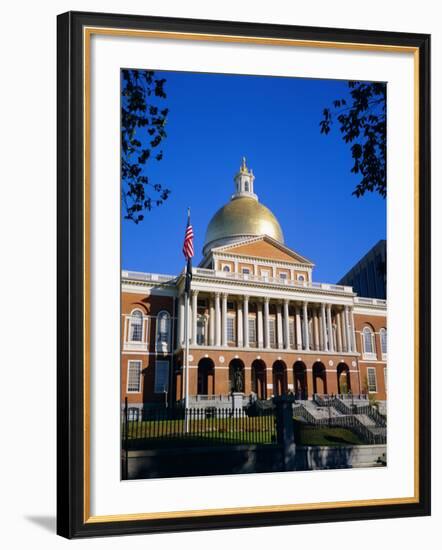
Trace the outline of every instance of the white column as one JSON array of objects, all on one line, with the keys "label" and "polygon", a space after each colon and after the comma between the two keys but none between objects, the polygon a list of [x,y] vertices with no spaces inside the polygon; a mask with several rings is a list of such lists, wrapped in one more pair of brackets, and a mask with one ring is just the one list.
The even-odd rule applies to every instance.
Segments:
[{"label": "white column", "polygon": [[351,343],[352,351],[356,353],[356,342],[355,335],[354,320],[354,316],[353,309],[351,306],[349,314],[350,318],[350,327],[351,339]]},{"label": "white column", "polygon": [[309,351],[310,347],[309,331],[308,318],[308,302],[304,302],[303,305],[303,316],[304,338],[304,349]]},{"label": "white column", "polygon": [[269,324],[269,298],[265,296],[264,301],[264,344],[265,348],[270,348]]},{"label": "white column", "polygon": [[348,306],[345,306],[345,330],[347,342],[347,347],[346,351],[351,353],[352,349],[352,341],[350,333],[349,316]]},{"label": "white column", "polygon": [[328,351],[328,344],[327,331],[326,322],[325,309],[325,305],[323,302],[321,305],[321,320],[323,339],[323,351]]},{"label": "white column", "polygon": [[329,351],[334,352],[333,331],[332,325],[331,310],[331,304],[327,304],[327,325],[328,339]]},{"label": "white column", "polygon": [[198,291],[193,289],[192,294],[192,335],[191,344],[196,346],[197,342],[197,303]]},{"label": "white column", "polygon": [[237,305],[237,345],[238,347],[242,347],[244,343],[243,336],[243,313],[242,304],[240,300],[238,300]]},{"label": "white column", "polygon": [[184,324],[185,318],[184,320],[185,311],[184,296],[182,293],[179,298],[179,316],[178,314],[179,319],[178,340],[178,345],[183,345],[184,341]]},{"label": "white column", "polygon": [[243,308],[243,316],[244,324],[243,322],[244,330],[244,347],[248,348],[249,346],[249,326],[248,322],[249,312],[249,297],[248,295],[244,295]]},{"label": "white column", "polygon": [[218,293],[215,293],[215,345],[220,347],[221,343],[221,322],[220,299],[220,293],[216,292]]},{"label": "white column", "polygon": [[215,344],[215,315],[213,299],[211,298],[210,297],[209,310],[209,345],[212,346]]},{"label": "white column", "polygon": [[312,310],[312,321],[314,344],[314,348],[317,352],[319,349],[319,336],[318,317],[318,313],[316,305]]},{"label": "white column", "polygon": [[289,319],[289,300],[287,299],[285,300],[284,301],[284,337],[285,349],[290,349],[290,340]]},{"label": "white column", "polygon": [[336,316],[337,338],[337,351],[341,353],[343,349],[342,344],[342,340],[341,319],[341,313],[339,310],[337,313],[336,311]]},{"label": "white column", "polygon": [[263,348],[264,346],[263,333],[263,318],[262,303],[261,301],[257,301],[257,337],[258,343],[257,341],[258,348]]},{"label": "white column", "polygon": [[302,348],[302,336],[301,323],[300,308],[296,306],[295,310],[296,324],[296,348],[299,350],[303,349]]},{"label": "white column", "polygon": [[283,328],[282,319],[281,304],[278,303],[276,306],[277,318],[277,344],[279,349],[283,349]]},{"label": "white column", "polygon": [[342,309],[341,313],[340,314],[341,326],[342,346],[342,351],[346,352],[348,350],[347,335],[345,320],[345,309]]},{"label": "white column", "polygon": [[224,292],[222,295],[222,334],[221,345],[223,346],[227,346],[227,299],[228,295]]}]

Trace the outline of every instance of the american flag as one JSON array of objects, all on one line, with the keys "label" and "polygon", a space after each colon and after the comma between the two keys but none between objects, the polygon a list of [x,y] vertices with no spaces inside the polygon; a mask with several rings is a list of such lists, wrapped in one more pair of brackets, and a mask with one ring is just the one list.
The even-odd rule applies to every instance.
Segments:
[{"label": "american flag", "polygon": [[194,235],[192,226],[190,222],[190,215],[188,215],[188,220],[185,235],[183,247],[183,253],[187,261],[194,256],[194,250],[193,239]]},{"label": "american flag", "polygon": [[188,218],[184,241],[183,246],[183,253],[187,261],[185,281],[185,292],[187,296],[189,296],[192,277],[192,257],[194,256],[193,233],[193,229],[190,220],[190,208],[188,211]]}]

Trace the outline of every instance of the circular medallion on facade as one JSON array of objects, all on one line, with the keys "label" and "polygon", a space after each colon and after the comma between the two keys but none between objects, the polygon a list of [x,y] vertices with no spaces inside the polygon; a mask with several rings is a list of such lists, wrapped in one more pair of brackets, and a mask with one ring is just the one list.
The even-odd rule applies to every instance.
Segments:
[{"label": "circular medallion on facade", "polygon": [[225,361],[225,360],[224,356],[219,356],[219,361],[220,363],[224,363]]},{"label": "circular medallion on facade", "polygon": [[332,359],[331,361],[330,359],[328,363],[330,367],[332,367],[334,363],[333,363]]},{"label": "circular medallion on facade", "polygon": [[352,361],[352,367],[356,367],[356,362],[354,361]]},{"label": "circular medallion on facade", "polygon": [[189,354],[188,357],[188,361],[191,362],[192,362],[194,358],[193,359],[193,355]]}]

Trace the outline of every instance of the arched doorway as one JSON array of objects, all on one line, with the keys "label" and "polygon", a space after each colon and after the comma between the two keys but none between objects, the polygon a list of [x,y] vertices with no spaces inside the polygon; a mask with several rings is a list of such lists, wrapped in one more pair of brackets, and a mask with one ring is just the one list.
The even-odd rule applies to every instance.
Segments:
[{"label": "arched doorway", "polygon": [[238,392],[243,393],[245,390],[245,386],[244,365],[243,361],[239,359],[233,359],[229,365],[229,380],[230,392]]},{"label": "arched doorway", "polygon": [[273,393],[276,397],[287,393],[287,375],[286,366],[283,361],[277,360],[273,365]]},{"label": "arched doorway", "polygon": [[318,394],[327,394],[327,389],[326,370],[324,365],[320,362],[316,362],[313,366],[313,393]]},{"label": "arched doorway", "polygon": [[267,399],[267,391],[266,370],[266,366],[263,360],[255,360],[252,364],[252,391],[256,394],[258,399],[263,400]]},{"label": "arched doorway", "polygon": [[351,390],[351,383],[349,367],[344,363],[340,363],[337,368],[337,386],[339,394],[348,394]]},{"label": "arched doorway", "polygon": [[197,383],[197,395],[213,395],[215,392],[215,374],[214,363],[212,359],[208,358],[203,358],[198,362]]},{"label": "arched doorway", "polygon": [[306,368],[305,364],[301,361],[296,361],[293,368],[294,380],[294,388],[295,398],[301,400],[305,400],[308,398],[307,375]]}]

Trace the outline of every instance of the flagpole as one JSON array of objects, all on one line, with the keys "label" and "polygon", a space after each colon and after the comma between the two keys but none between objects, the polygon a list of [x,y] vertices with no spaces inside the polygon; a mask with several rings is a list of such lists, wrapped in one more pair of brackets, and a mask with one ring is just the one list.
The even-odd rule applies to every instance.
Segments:
[{"label": "flagpole", "polygon": [[188,406],[189,408],[189,367],[188,363],[189,351],[189,293],[185,290],[185,310],[184,314],[185,318],[184,334],[185,346],[184,354],[185,374],[184,386],[185,392],[184,398],[185,418],[185,433],[188,433],[189,429]]},{"label": "flagpole", "polygon": [[[192,272],[192,263],[190,255],[187,259],[185,283],[185,310],[184,314],[185,318],[184,335],[185,342],[184,355],[185,376],[184,385],[185,392],[184,397],[185,419],[185,433],[189,433],[189,343],[190,339],[189,320],[190,292]],[[187,215],[187,228],[190,224],[190,208],[188,208]]]}]

